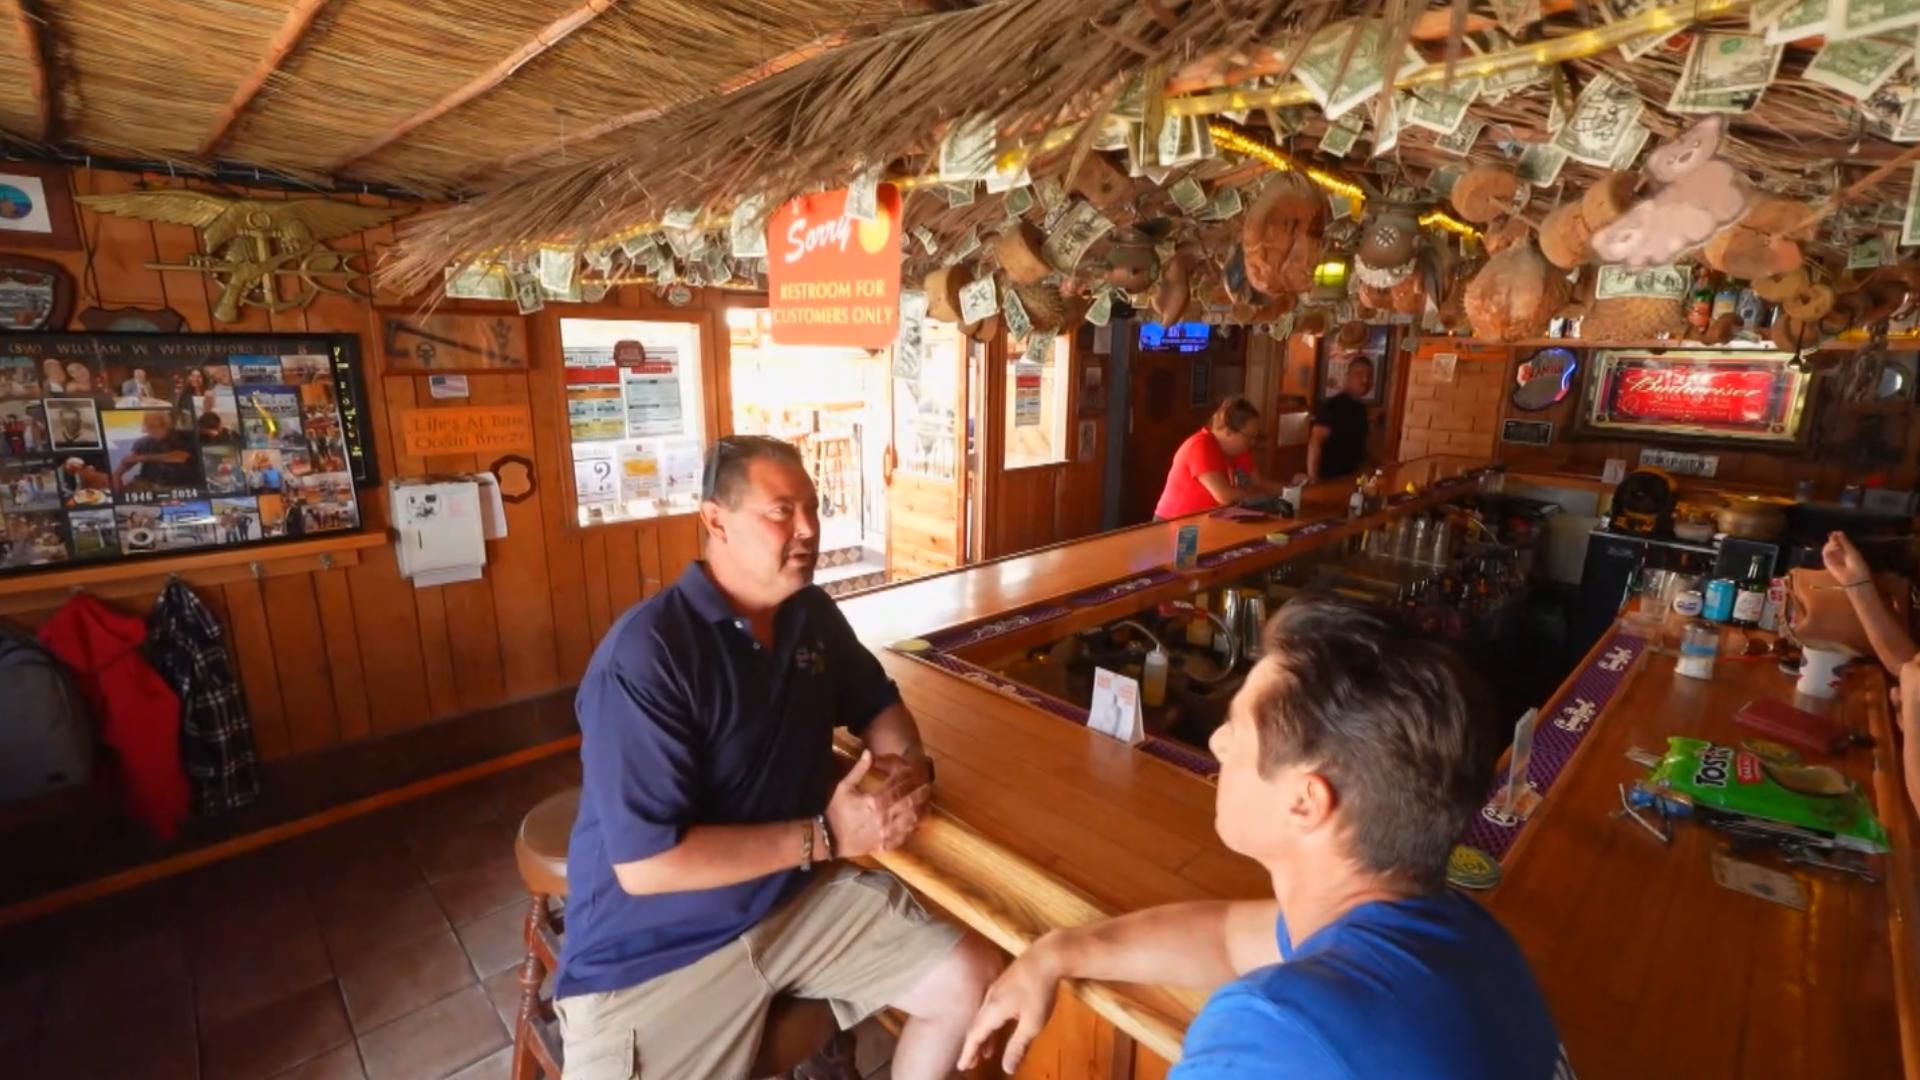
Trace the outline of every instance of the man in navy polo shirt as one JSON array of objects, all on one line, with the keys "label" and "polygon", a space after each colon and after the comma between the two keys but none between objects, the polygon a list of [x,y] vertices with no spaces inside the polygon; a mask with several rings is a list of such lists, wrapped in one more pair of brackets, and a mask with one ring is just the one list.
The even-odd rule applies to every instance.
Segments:
[{"label": "man in navy polo shirt", "polygon": [[1472,678],[1445,649],[1374,609],[1332,599],[1301,599],[1284,606],[1265,628],[1264,652],[1210,743],[1219,764],[1215,827],[1226,847],[1259,861],[1274,883],[1272,900],[1183,902],[1041,937],[995,983],[970,1033],[963,1062],[977,1061],[1002,1025],[1016,1024],[1002,1061],[1010,1073],[1045,1024],[1060,978],[1187,986],[1215,991],[1190,1026],[1172,1080],[1419,1078],[1423,1080],[1573,1080],[1551,1016],[1519,948],[1493,916],[1473,900],[1446,887],[1448,855],[1489,787],[1491,762]]},{"label": "man in navy polo shirt", "polygon": [[[585,784],[570,847],[566,945],[555,991],[570,1080],[739,1080],[747,1075],[772,997],[783,994],[830,1000],[843,1029],[890,1005],[909,1016],[891,1063],[900,1080],[943,1077],[952,1072],[969,1020],[1002,964],[986,941],[930,918],[892,876],[834,862],[901,845],[921,820],[930,796],[931,772],[914,721],[874,656],[860,644],[832,599],[811,584],[818,553],[818,497],[794,447],[772,438],[721,439],[709,456],[701,512],[707,556],[667,589],[621,616],[595,652],[577,696]],[[867,750],[843,780],[836,776],[831,733],[840,725],[863,739]],[[886,781],[865,793],[859,783],[871,769]]]}]

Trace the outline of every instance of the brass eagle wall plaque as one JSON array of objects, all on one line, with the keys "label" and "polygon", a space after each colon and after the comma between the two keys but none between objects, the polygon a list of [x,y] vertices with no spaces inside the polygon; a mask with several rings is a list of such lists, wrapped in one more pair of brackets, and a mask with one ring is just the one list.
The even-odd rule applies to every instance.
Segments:
[{"label": "brass eagle wall plaque", "polygon": [[98,212],[193,227],[200,230],[203,252],[190,255],[184,264],[147,263],[149,269],[203,272],[213,278],[222,289],[212,315],[220,322],[238,322],[243,305],[278,312],[304,307],[322,292],[368,299],[371,293],[362,252],[338,252],[323,243],[380,225],[406,212],[402,209],[368,206],[320,198],[269,200],[235,198],[206,192],[170,189],[78,197],[78,202]]}]

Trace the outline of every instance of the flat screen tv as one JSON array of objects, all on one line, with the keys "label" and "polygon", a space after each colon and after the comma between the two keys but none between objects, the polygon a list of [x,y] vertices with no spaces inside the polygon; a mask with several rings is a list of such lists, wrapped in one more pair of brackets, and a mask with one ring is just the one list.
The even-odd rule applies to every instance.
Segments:
[{"label": "flat screen tv", "polygon": [[1138,346],[1141,351],[1166,351],[1195,352],[1204,351],[1210,343],[1210,327],[1205,323],[1185,322],[1168,325],[1153,323],[1143,323],[1139,325]]}]

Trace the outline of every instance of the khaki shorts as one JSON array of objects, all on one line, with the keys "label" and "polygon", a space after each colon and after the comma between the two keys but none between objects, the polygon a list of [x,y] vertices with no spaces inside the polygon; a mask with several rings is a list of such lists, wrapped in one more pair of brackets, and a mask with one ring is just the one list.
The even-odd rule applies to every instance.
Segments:
[{"label": "khaki shorts", "polygon": [[934,964],[947,956],[962,938],[960,929],[932,919],[897,880],[885,873],[844,866],[822,873],[798,895],[734,941],[689,966],[624,990],[573,995],[555,1002],[565,1046],[565,1080],[747,1080],[772,998],[783,994],[829,1001],[842,1029],[848,1029],[908,993]]}]

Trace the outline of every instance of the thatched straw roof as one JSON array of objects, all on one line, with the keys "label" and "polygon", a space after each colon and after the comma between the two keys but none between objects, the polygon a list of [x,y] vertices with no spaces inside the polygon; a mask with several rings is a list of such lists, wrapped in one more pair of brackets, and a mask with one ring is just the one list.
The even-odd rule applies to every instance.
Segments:
[{"label": "thatched straw roof", "polygon": [[[1429,5],[1411,0],[520,0],[32,0],[18,25],[0,29],[0,139],[43,153],[108,155],[200,167],[238,163],[324,184],[376,183],[458,203],[414,221],[388,274],[416,285],[477,254],[608,237],[683,206],[719,213],[748,192],[776,198],[845,181],[860,160],[909,176],[929,172],[941,131],[969,115],[994,115],[1008,144],[1104,110],[1131,74],[1176,94],[1287,78],[1296,46],[1322,24],[1357,14],[1378,18],[1435,62],[1454,52],[1460,33],[1495,25],[1490,0]],[[1757,108],[1733,119],[1732,158],[1774,190],[1814,199],[1907,148],[1862,133],[1858,102],[1798,77],[1820,42],[1797,42]],[[1515,143],[1545,139],[1547,97],[1535,91],[1473,106],[1489,128],[1465,158],[1435,150],[1430,132],[1407,128],[1393,153],[1368,159],[1366,142],[1337,167],[1378,189],[1424,181],[1433,170],[1510,157]],[[1564,65],[1575,84],[1602,71],[1631,78],[1651,106],[1643,119],[1658,141],[1685,120],[1660,111],[1686,58],[1686,37],[1630,66],[1611,50]],[[1527,30],[1536,41],[1561,40],[1645,0],[1540,0],[1546,19]],[[909,214],[947,239],[1003,219],[996,196],[956,211],[916,193]],[[1314,108],[1282,143],[1295,156],[1313,156],[1326,123]],[[1211,186],[1253,178],[1227,159],[1197,168]],[[1745,3],[1716,0],[1722,13],[1707,25],[1744,30]],[[1068,146],[1034,162],[1035,176],[1065,171],[1076,149]],[[1887,176],[1873,195],[1903,203],[1906,171]],[[1584,188],[1597,171],[1569,163],[1560,190]]]},{"label": "thatched straw roof", "polygon": [[[325,182],[371,181],[434,195],[457,192],[533,151],[535,166],[563,159],[562,146],[577,134],[648,108],[669,108],[819,38],[912,17],[941,5],[934,0],[517,0],[33,0],[20,24],[0,27],[0,135],[25,147],[176,163],[192,169],[221,160]],[[51,87],[51,108],[35,97],[35,72],[43,72]]]}]

